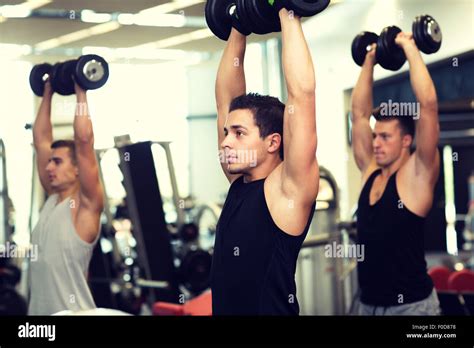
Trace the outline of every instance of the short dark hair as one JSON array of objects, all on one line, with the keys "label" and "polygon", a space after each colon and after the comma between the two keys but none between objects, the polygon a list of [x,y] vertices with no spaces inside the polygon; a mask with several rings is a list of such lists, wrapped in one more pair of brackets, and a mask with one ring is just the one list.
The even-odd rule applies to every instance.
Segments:
[{"label": "short dark hair", "polygon": [[415,135],[415,122],[413,118],[414,117],[406,116],[385,116],[381,115],[380,111],[381,109],[380,107],[373,109],[373,115],[376,120],[382,122],[386,121],[397,120],[400,128],[401,130],[402,135],[410,135],[414,141]]},{"label": "short dark hair", "polygon": [[259,129],[259,134],[262,139],[271,134],[276,133],[280,134],[281,138],[281,142],[279,151],[279,155],[282,160],[284,159],[283,148],[283,120],[285,105],[277,98],[269,96],[260,95],[256,93],[249,93],[237,97],[232,100],[229,108],[229,112],[240,109],[249,109],[252,113],[254,117],[255,123]]},{"label": "short dark hair", "polygon": [[76,153],[75,146],[75,142],[72,140],[55,140],[51,145],[51,149],[55,149],[63,147],[65,147],[69,149],[70,157],[71,157],[71,161],[75,166],[77,163]]}]

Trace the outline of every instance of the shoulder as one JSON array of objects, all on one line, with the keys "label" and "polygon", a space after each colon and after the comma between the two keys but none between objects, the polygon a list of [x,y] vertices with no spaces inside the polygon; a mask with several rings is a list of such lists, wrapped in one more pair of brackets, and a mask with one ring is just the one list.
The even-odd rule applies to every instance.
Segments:
[{"label": "shoulder", "polygon": [[59,196],[57,193],[53,193],[49,195],[48,196],[45,202],[44,203],[43,207],[52,206],[56,204],[58,200],[58,196]]},{"label": "shoulder", "polygon": [[367,168],[362,174],[362,186],[366,184],[366,183],[373,174],[381,168],[375,163],[375,160],[372,160],[370,164]]}]

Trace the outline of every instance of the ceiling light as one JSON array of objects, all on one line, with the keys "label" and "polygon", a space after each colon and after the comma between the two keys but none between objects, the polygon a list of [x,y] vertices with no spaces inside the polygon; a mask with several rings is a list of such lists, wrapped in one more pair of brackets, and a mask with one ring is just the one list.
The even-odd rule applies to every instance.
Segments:
[{"label": "ceiling light", "polygon": [[28,0],[28,1],[15,5],[8,5],[0,6],[0,12],[2,17],[9,18],[25,18],[29,16],[34,9],[41,7],[47,4],[52,2],[52,0]]},{"label": "ceiling light", "polygon": [[159,15],[151,14],[138,14],[134,16],[134,24],[144,26],[148,26],[171,27],[182,27],[185,25],[186,21],[185,17],[181,15],[177,14],[157,14]]},{"label": "ceiling light", "polygon": [[120,24],[116,22],[108,22],[106,23],[100,24],[92,27],[74,32],[52,39],[41,42],[35,45],[35,49],[41,51],[47,50],[56,47],[76,41],[78,41],[89,37],[106,33],[118,29],[120,26]]},{"label": "ceiling light", "polygon": [[31,54],[32,50],[31,46],[27,45],[9,44],[0,44],[0,50],[2,53],[1,58],[4,59],[9,59],[16,58],[27,55]]},{"label": "ceiling light", "polygon": [[163,48],[175,46],[181,44],[192,41],[214,36],[214,34],[207,28],[203,28],[205,29],[201,29],[187,33],[170,37],[168,38],[136,46],[132,47],[136,49],[143,48]]},{"label": "ceiling light", "polygon": [[3,17],[10,18],[24,18],[28,17],[31,13],[31,11],[29,8],[25,7],[20,4],[21,5],[5,5],[0,7],[0,13],[1,13]]},{"label": "ceiling light", "polygon": [[91,10],[82,10],[81,13],[81,19],[83,22],[92,23],[105,23],[111,21],[112,17],[112,15],[108,13],[97,13]]},{"label": "ceiling light", "polygon": [[128,13],[122,13],[118,15],[117,18],[118,23],[122,24],[123,25],[130,25],[134,24],[134,14]]}]

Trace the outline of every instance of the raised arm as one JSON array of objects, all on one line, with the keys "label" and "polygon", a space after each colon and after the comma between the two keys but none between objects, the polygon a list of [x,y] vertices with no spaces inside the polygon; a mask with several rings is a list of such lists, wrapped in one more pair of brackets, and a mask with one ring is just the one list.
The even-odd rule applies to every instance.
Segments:
[{"label": "raised arm", "polygon": [[[218,70],[215,86],[215,92],[217,112],[218,149],[220,150],[220,145],[223,141],[225,137],[224,131],[224,127],[229,110],[230,103],[234,98],[246,93],[246,88],[244,70],[244,58],[246,46],[246,37],[238,32],[233,27],[224,50]],[[232,175],[227,172],[226,164],[221,162],[221,166],[227,178],[231,182],[240,175]]]},{"label": "raised arm", "polygon": [[375,43],[370,51],[367,54],[361,69],[360,75],[352,93],[351,111],[352,131],[352,146],[356,164],[363,174],[366,172],[373,159],[372,136],[372,131],[370,125],[370,117],[372,113],[373,105],[373,73],[375,62]]},{"label": "raised arm", "polygon": [[283,68],[288,94],[288,98],[284,113],[283,143],[284,149],[284,157],[282,173],[282,190],[284,194],[290,197],[298,196],[300,200],[306,204],[312,204],[317,196],[319,181],[319,170],[316,157],[317,140],[315,106],[315,73],[310,53],[303,33],[300,19],[296,16],[290,16],[286,8],[279,11],[282,30],[282,54]]},{"label": "raised arm", "polygon": [[436,91],[435,87],[427,68],[415,43],[411,33],[399,33],[395,41],[403,48],[410,67],[410,79],[413,90],[420,107],[420,114],[416,124],[416,141],[415,162],[418,169],[431,172],[436,176],[439,168],[439,156],[437,148],[439,136],[438,105]]},{"label": "raised arm", "polygon": [[46,169],[51,153],[51,145],[53,141],[52,133],[51,112],[51,105],[53,93],[49,80],[45,84],[44,93],[33,128],[33,136],[34,146],[36,153],[36,160],[40,181],[45,191],[49,194],[51,190]]},{"label": "raised arm", "polygon": [[103,207],[103,190],[99,176],[99,170],[94,148],[94,139],[92,125],[89,114],[87,101],[86,92],[76,85],[77,106],[73,125],[74,127],[74,136],[80,185],[80,206],[78,216],[80,220],[78,232],[83,240],[91,243],[95,238],[99,230],[99,217]]}]

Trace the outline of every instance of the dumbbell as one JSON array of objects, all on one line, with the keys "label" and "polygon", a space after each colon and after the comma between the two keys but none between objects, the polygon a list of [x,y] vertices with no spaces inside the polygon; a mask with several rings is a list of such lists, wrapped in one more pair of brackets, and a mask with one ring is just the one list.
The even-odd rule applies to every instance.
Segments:
[{"label": "dumbbell", "polygon": [[[376,60],[383,68],[394,71],[398,70],[405,63],[406,59],[403,49],[395,43],[395,38],[402,30],[395,26],[390,26],[383,29],[380,35],[370,32],[364,31],[357,35],[353,41],[351,48],[352,56],[357,65],[362,66],[366,55],[373,43],[377,43],[376,54]],[[423,52],[427,54],[431,54],[437,52],[440,48],[442,40],[441,28],[434,18],[428,15],[424,15],[416,17],[412,25],[412,31],[415,42],[418,48]]]},{"label": "dumbbell", "polygon": [[44,84],[48,76],[53,90],[62,95],[71,95],[75,93],[74,86],[74,79],[79,86],[85,90],[91,90],[100,88],[107,82],[109,75],[109,70],[107,62],[101,57],[97,55],[90,54],[81,56],[78,59],[57,63],[53,65],[47,63],[35,65],[31,71],[29,79],[32,90],[38,96],[42,96],[44,92]]},{"label": "dumbbell", "polygon": [[44,92],[44,84],[48,77],[50,76],[52,65],[48,63],[41,64],[35,65],[32,69],[30,73],[29,80],[31,88],[35,95],[39,96],[43,96]]},{"label": "dumbbell", "polygon": [[253,32],[257,34],[266,34],[272,32],[277,32],[281,31],[281,27],[278,12],[281,8],[285,8],[300,17],[311,17],[321,12],[329,6],[331,0],[237,0],[237,8],[242,8],[243,16],[242,14],[243,21],[247,21],[249,27],[254,29]]},{"label": "dumbbell", "polygon": [[263,34],[282,31],[278,14],[278,9],[285,8],[291,11],[296,15],[302,17],[307,17],[315,15],[328,7],[330,0],[227,0],[208,0],[206,4],[205,16],[209,27],[214,34],[223,40],[227,40],[233,26],[240,32],[245,35],[249,35],[250,33]]},{"label": "dumbbell", "polygon": [[212,262],[212,257],[211,253],[194,246],[191,246],[181,253],[183,254],[180,265],[178,269],[178,277],[181,283],[189,290],[195,294],[199,293],[206,289],[210,286],[210,274]]},{"label": "dumbbell", "polygon": [[232,27],[236,28],[242,35],[248,35],[252,32],[250,28],[245,25],[241,20],[241,16],[237,9],[236,0],[207,0],[205,7],[205,17],[209,28],[216,36],[222,40],[227,40],[230,34]]}]

